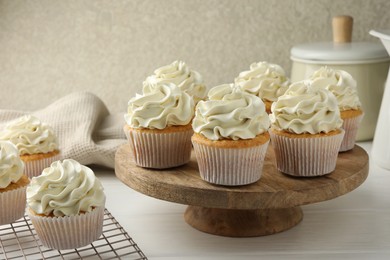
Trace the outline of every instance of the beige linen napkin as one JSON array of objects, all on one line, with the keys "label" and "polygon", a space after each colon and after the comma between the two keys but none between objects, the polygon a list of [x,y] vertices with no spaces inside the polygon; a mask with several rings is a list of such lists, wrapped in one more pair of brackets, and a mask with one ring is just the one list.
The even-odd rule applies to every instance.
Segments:
[{"label": "beige linen napkin", "polygon": [[10,121],[26,114],[31,114],[37,117],[42,121],[52,126],[58,138],[60,150],[63,158],[72,158],[85,165],[95,164],[107,167],[114,168],[115,157],[115,153],[118,147],[126,142],[125,136],[123,132],[123,127],[124,123],[123,114],[110,114],[106,106],[98,97],[91,93],[87,92],[77,92],[68,95],[60,99],[43,109],[31,112],[8,110],[0,110],[0,132],[9,120]]}]

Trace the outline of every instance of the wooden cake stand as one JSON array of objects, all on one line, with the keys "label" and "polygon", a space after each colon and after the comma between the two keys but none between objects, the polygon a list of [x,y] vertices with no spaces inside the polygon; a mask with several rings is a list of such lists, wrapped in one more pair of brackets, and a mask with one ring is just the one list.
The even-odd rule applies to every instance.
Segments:
[{"label": "wooden cake stand", "polygon": [[273,149],[270,144],[265,160],[262,176],[258,182],[248,185],[236,187],[219,186],[210,184],[202,180],[199,175],[197,162],[193,152],[190,162],[183,166],[165,170],[157,170],[147,169],[136,166],[130,152],[130,147],[126,143],[117,150],[115,161],[115,171],[118,178],[127,185],[138,192],[163,200],[189,205],[184,214],[185,221],[193,227],[201,231],[217,235],[237,237],[243,237],[269,235],[286,230],[298,224],[303,219],[303,212],[299,206],[332,199],[349,192],[358,187],[367,178],[369,166],[367,153],[360,147],[356,145],[353,150],[339,154],[335,172],[325,176],[308,178],[296,178],[283,174],[276,169]]}]

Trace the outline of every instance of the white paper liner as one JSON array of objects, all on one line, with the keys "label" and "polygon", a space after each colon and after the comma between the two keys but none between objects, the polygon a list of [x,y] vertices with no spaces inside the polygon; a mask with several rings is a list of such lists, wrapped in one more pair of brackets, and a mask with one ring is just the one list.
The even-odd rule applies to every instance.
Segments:
[{"label": "white paper liner", "polygon": [[13,222],[18,219],[23,217],[25,213],[26,201],[26,190],[27,186],[16,189],[0,193],[0,225],[9,224]]},{"label": "white paper liner", "polygon": [[160,169],[175,167],[185,164],[190,160],[192,146],[191,143],[191,138],[193,131],[191,128],[186,131],[182,131],[165,133],[134,131],[125,126],[124,131],[131,147],[131,153],[137,165],[142,167]]},{"label": "white paper liner", "polygon": [[61,154],[59,153],[53,156],[37,160],[28,161],[24,161],[25,167],[25,174],[30,178],[41,175],[41,174],[43,170],[44,169],[50,166],[52,162],[56,161],[61,159]]},{"label": "white paper liner", "polygon": [[278,170],[289,175],[307,177],[321,176],[330,173],[335,170],[339,150],[345,131],[341,128],[342,132],[339,134],[320,137],[308,138],[294,138],[276,134],[272,131],[270,131],[272,145],[275,152],[276,162]]},{"label": "white paper liner", "polygon": [[205,145],[195,142],[193,142],[194,149],[198,164],[201,178],[207,182],[220,185],[235,186],[253,183],[259,180],[261,176],[264,163],[265,156],[269,142],[268,140],[266,143],[261,145],[247,148],[222,148]]},{"label": "white paper liner", "polygon": [[348,118],[344,119],[342,127],[345,131],[345,134],[342,143],[341,142],[340,152],[342,152],[350,150],[354,148],[356,138],[359,126],[361,121],[363,117],[363,114],[360,115],[356,117]]},{"label": "white paper liner", "polygon": [[74,216],[54,217],[48,217],[38,216],[31,213],[30,210],[27,210],[29,216],[38,236],[44,246],[50,248],[61,250],[66,249],[71,249],[85,246],[96,240],[101,236],[103,227],[104,207],[96,207],[93,211]]}]

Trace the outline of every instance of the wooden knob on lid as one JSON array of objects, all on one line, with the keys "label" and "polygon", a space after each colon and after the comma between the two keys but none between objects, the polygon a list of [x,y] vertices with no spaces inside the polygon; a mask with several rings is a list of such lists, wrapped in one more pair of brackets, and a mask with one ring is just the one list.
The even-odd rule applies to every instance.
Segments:
[{"label": "wooden knob on lid", "polygon": [[353,18],[350,16],[344,15],[340,15],[342,16],[337,16],[333,17],[332,23],[333,33],[333,42],[336,43],[347,43],[351,42],[352,38]]}]

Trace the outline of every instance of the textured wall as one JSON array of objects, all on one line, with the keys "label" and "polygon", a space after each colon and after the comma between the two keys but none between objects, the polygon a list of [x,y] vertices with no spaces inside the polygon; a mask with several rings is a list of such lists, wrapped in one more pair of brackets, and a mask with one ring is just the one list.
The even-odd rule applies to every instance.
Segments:
[{"label": "textured wall", "polygon": [[289,74],[291,67],[289,52],[293,45],[306,42],[331,41],[331,17],[340,14],[348,14],[354,17],[353,41],[378,41],[367,33],[372,28],[390,28],[390,0],[287,0],[193,0],[189,1],[177,0],[93,1],[19,1],[8,1],[2,0],[0,6],[0,108],[27,110],[35,110],[48,104],[67,93],[80,90],[88,90],[102,98],[112,112],[125,112],[128,99],[140,90],[144,78],[152,73],[154,69],[178,59],[183,59],[191,68],[201,72],[208,87],[232,81],[239,72],[247,69],[252,62],[264,60],[282,65]]}]

